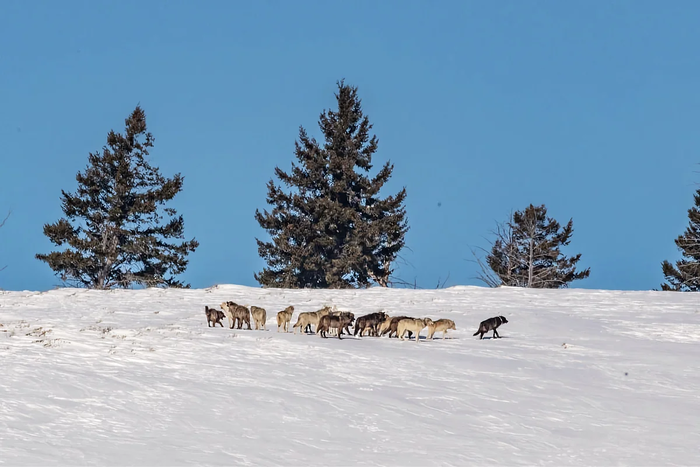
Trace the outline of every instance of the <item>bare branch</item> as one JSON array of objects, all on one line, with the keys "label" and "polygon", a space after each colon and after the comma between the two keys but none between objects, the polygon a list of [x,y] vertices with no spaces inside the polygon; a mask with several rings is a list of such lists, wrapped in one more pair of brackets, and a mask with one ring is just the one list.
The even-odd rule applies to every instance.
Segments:
[{"label": "bare branch", "polygon": [[[480,273],[476,276],[474,278],[483,282],[489,287],[494,288],[499,287],[503,282],[493,273],[488,265],[482,261],[482,260],[476,253],[472,248],[471,252],[475,259],[476,260],[467,260],[477,263],[480,269]],[[487,253],[488,251],[480,247],[478,247]]]},{"label": "bare branch", "polygon": [[437,289],[445,288],[444,287],[445,285],[450,276],[450,275],[449,271],[448,274],[445,280],[441,283],[440,278],[438,278],[438,282],[436,288]]},{"label": "bare branch", "polygon": [[[0,228],[2,228],[3,227],[10,216],[12,211],[10,210],[5,218],[0,223]],[[0,271],[2,271],[7,268],[7,265],[6,265],[2,267],[1,266]]]},{"label": "bare branch", "polygon": [[10,216],[12,211],[9,211],[6,217],[0,223],[0,228],[2,228],[3,227]]}]

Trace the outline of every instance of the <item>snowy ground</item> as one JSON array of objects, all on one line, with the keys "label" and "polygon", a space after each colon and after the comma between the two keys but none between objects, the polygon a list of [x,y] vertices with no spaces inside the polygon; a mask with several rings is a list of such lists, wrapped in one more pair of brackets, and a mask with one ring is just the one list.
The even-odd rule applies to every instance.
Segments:
[{"label": "snowy ground", "polygon": [[[204,290],[152,290],[104,292],[68,289],[45,292],[0,292],[0,464],[17,465],[455,465],[700,465],[700,293],[498,289],[459,287],[440,290],[297,291],[221,286]],[[359,315],[375,311],[452,319],[458,324],[455,339],[414,342],[387,338],[335,339],[276,333],[275,313],[292,303],[298,311],[314,311],[327,303]],[[268,332],[207,328],[203,306],[218,306],[224,299],[268,309]],[[503,314],[510,322],[499,329],[502,339],[479,340],[472,336],[481,320]]]}]

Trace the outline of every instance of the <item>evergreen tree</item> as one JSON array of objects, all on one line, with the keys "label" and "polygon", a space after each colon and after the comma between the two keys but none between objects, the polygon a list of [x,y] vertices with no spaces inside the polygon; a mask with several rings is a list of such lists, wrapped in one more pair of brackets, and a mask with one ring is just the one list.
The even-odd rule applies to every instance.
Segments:
[{"label": "evergreen tree", "polygon": [[146,160],[155,138],[147,131],[145,114],[139,105],[126,120],[126,129],[123,135],[110,131],[102,151],[89,154],[87,168],[75,176],[79,186],[75,194],[62,191],[62,210],[66,216],[55,223],[44,225],[44,233],[56,247],[66,246],[65,250],[36,255],[37,259],[46,262],[63,281],[74,285],[97,289],[126,288],[136,284],[148,286],[190,287],[176,280],[174,276],[185,271],[188,262],[187,255],[199,246],[195,240],[172,244],[168,239],[183,238],[184,220],[173,208],[160,208],[182,190],[183,178],[179,173],[172,178],[165,178]]},{"label": "evergreen tree", "polygon": [[700,291],[700,189],[694,194],[695,206],[688,210],[689,225],[684,234],[678,237],[675,241],[678,248],[682,253],[682,259],[676,262],[675,266],[668,261],[662,261],[662,270],[667,282],[661,285],[662,290],[671,291]]},{"label": "evergreen tree", "polygon": [[373,282],[383,286],[389,286],[393,263],[405,243],[404,236],[408,229],[404,204],[406,193],[405,188],[394,195],[383,198],[378,193],[392,175],[393,167],[388,161],[373,178],[368,176],[378,144],[376,136],[369,136],[372,125],[363,113],[357,89],[339,81],[336,96],[338,111],[323,111],[318,121],[326,143],[321,145],[301,127],[295,146],[297,164],[293,163],[290,174],[275,168],[276,177],[290,190],[286,192],[271,179],[268,183],[267,203],[273,207],[271,212],[256,210],[255,216],[260,226],[270,234],[271,242],[257,240],[259,253],[268,266],[254,276],[263,286],[293,288],[334,288],[367,287]]},{"label": "evergreen tree", "polygon": [[[548,217],[545,205],[535,206],[531,204],[523,211],[516,211],[505,225],[499,226],[497,237],[485,261],[495,275],[485,272],[483,280],[491,285],[500,285],[537,288],[556,288],[567,287],[571,281],[587,278],[590,274],[590,268],[577,273],[576,266],[582,254],[569,257],[562,254],[560,248],[569,244],[573,233],[573,223],[571,219],[563,229],[557,221]],[[489,283],[488,278],[496,279]]]}]

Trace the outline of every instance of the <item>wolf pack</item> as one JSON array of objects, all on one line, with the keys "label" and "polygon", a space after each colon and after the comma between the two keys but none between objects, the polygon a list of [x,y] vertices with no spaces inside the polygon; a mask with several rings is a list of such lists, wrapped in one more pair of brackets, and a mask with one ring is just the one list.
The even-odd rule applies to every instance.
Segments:
[{"label": "wolf pack", "polygon": [[[330,335],[342,339],[342,335],[381,337],[386,335],[404,340],[405,335],[409,340],[415,335],[415,341],[419,343],[419,336],[422,330],[427,328],[427,339],[431,341],[436,333],[442,333],[442,339],[450,339],[447,331],[456,330],[455,321],[448,319],[439,319],[434,321],[430,318],[418,318],[407,316],[390,316],[382,311],[368,314],[355,318],[354,313],[347,311],[339,311],[336,306],[325,306],[319,310],[300,312],[292,329],[292,333],[315,334],[325,339]],[[227,318],[229,329],[245,329],[252,330],[251,317],[256,330],[266,330],[267,312],[263,307],[240,305],[232,301],[227,301],[220,304],[221,310],[204,306],[208,327],[214,327],[218,324],[223,328],[222,319]],[[497,316],[482,321],[473,336],[479,335],[481,340],[485,334],[493,330],[493,338],[501,338],[496,329],[509,321],[503,316]],[[294,306],[290,306],[276,313],[277,331],[287,333],[294,314]],[[349,327],[353,327],[352,334]]]}]

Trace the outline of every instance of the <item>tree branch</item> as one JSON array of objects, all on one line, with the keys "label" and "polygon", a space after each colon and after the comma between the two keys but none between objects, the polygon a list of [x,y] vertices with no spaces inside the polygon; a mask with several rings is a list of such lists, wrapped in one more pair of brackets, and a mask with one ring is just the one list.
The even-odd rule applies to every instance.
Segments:
[{"label": "tree branch", "polygon": [[10,210],[5,218],[0,223],[0,228],[2,228],[3,227],[10,216],[12,211]]}]

